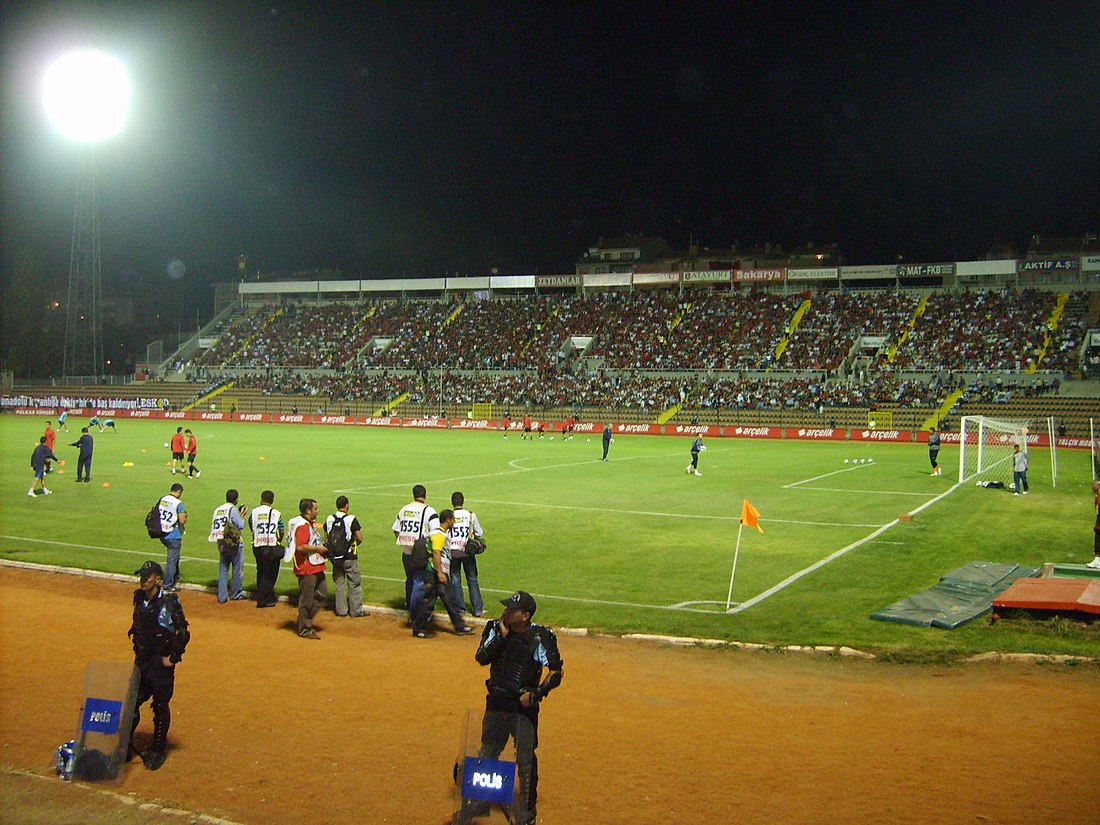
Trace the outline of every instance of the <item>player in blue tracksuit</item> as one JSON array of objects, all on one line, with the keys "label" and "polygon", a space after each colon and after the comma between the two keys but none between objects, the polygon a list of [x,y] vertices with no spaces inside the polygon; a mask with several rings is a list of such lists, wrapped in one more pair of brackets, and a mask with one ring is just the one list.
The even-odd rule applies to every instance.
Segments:
[{"label": "player in blue tracksuit", "polygon": [[603,453],[602,460],[606,462],[610,445],[613,441],[612,434],[612,430],[610,424],[605,424],[602,435],[602,439]]},{"label": "player in blue tracksuit", "polygon": [[90,482],[90,476],[94,442],[93,438],[89,433],[89,428],[85,427],[81,429],[82,434],[78,440],[70,445],[79,448],[79,453],[77,469],[77,482]]},{"label": "player in blue tracksuit", "polygon": [[46,437],[41,435],[39,443],[33,451],[30,461],[34,476],[34,480],[28,492],[29,496],[34,497],[36,487],[40,486],[44,495],[48,495],[52,492],[45,486],[46,460],[59,461],[46,444]]}]

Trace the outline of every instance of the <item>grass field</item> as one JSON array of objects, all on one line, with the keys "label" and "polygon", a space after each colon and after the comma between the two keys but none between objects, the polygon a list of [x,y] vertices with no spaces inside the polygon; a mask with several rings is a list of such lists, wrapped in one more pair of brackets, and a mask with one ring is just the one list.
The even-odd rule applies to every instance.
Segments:
[{"label": "grass field", "polygon": [[[216,581],[216,550],[206,539],[211,512],[232,486],[251,507],[269,487],[286,518],[296,514],[299,497],[316,497],[325,515],[339,492],[346,492],[367,536],[361,554],[366,601],[398,606],[402,595],[402,569],[389,526],[416,482],[427,485],[429,503],[442,510],[453,490],[462,490],[484,526],[490,549],[480,560],[481,583],[488,602],[520,587],[538,596],[540,621],[614,632],[649,632],[778,644],[847,645],[908,656],[991,650],[1100,655],[1098,628],[1065,621],[976,621],[952,632],[870,621],[867,614],[935,583],[941,575],[967,562],[1086,562],[1091,555],[1093,512],[1088,453],[1060,451],[1058,488],[1051,489],[1048,452],[1032,451],[1030,497],[955,484],[958,452],[948,446],[941,454],[945,476],[930,478],[925,446],[844,442],[816,443],[711,439],[700,463],[701,477],[687,476],[689,438],[618,436],[604,464],[598,436],[526,442],[500,433],[198,422],[200,479],[182,480],[191,523],[183,544],[183,579],[208,585]],[[0,417],[0,557],[130,574],[147,557],[163,560],[163,547],[144,532],[144,514],[173,481],[164,444],[176,427],[173,423],[121,420],[118,433],[96,433],[92,484],[74,484],[80,418],[59,434],[55,452],[66,461],[65,473],[48,476],[54,496],[29,498],[29,456],[44,425],[43,419]],[[729,616],[724,611],[743,498],[759,508],[765,533],[743,533],[733,600],[745,609]],[[293,595],[297,583],[284,564],[278,590]],[[918,510],[913,521],[875,533],[901,514]],[[245,587],[255,585],[250,552],[246,551]]]}]

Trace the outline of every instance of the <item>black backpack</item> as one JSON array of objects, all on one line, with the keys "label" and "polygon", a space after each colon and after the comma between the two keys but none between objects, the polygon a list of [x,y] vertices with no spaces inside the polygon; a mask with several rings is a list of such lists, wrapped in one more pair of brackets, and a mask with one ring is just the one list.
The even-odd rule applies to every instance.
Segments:
[{"label": "black backpack", "polygon": [[159,507],[160,499],[157,500],[145,518],[145,524],[148,534],[151,539],[162,539],[166,534],[162,531]]},{"label": "black backpack", "polygon": [[325,545],[328,550],[328,557],[333,563],[342,561],[349,556],[350,544],[348,540],[345,524],[346,516],[342,515],[334,518],[332,525],[328,533]]},{"label": "black backpack", "polygon": [[431,556],[430,541],[427,537],[421,537],[416,540],[412,546],[411,557],[411,567],[413,571],[420,572],[427,569],[428,560]]}]

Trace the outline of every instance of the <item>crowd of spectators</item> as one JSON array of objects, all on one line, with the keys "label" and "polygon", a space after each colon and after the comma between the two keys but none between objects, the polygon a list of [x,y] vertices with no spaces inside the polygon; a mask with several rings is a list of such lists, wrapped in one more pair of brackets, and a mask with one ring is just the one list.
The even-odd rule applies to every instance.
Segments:
[{"label": "crowd of spectators", "polygon": [[881,405],[916,408],[934,407],[942,403],[950,389],[934,378],[928,381],[900,380],[888,373],[874,373],[864,380],[826,381],[815,379],[749,379],[708,377],[701,382],[691,406],[708,408],[773,409],[807,410],[821,412],[827,407],[853,406],[870,407]]},{"label": "crowd of spectators", "polygon": [[683,316],[667,343],[667,368],[698,370],[715,369],[724,370],[765,369],[773,365],[775,350],[802,299],[794,294],[696,292],[685,294]]},{"label": "crowd of spectators", "polygon": [[1050,340],[1045,357],[1040,365],[1041,369],[1071,373],[1076,372],[1081,368],[1081,354],[1082,344],[1089,329],[1087,316],[1088,302],[1088,293],[1079,292],[1071,294],[1056,327],[1050,331]]},{"label": "crowd of spectators", "polygon": [[1056,300],[1056,294],[1034,289],[936,292],[929,297],[924,311],[893,363],[899,369],[932,370],[943,368],[955,371],[1023,370],[1035,362],[1041,349]]},{"label": "crowd of spectators", "polygon": [[[263,368],[265,372],[240,378],[239,385],[261,388],[265,393],[326,396],[335,400],[388,400],[407,392],[418,403],[490,401],[511,405],[609,405],[661,410],[678,403],[810,408],[838,404],[932,404],[946,395],[945,375],[959,371],[1022,370],[1035,360],[1049,337],[1040,368],[1068,369],[1076,362],[1088,324],[1083,297],[1073,295],[1056,327],[1050,323],[1056,295],[1031,289],[932,293],[890,368],[933,372],[932,385],[894,379],[883,362],[849,382],[823,382],[822,376],[836,374],[859,336],[883,336],[885,349],[900,338],[915,314],[919,299],[914,293],[822,293],[811,295],[810,307],[792,332],[793,316],[807,294],[663,290],[476,300],[424,300],[320,303],[298,302],[236,313],[215,329],[216,343],[184,368],[213,386],[225,381],[224,370]],[[718,378],[704,380],[655,378],[643,371],[698,373],[769,369],[802,370],[814,376],[791,381]],[[572,337],[593,340],[583,355],[594,357],[577,370],[565,343]],[[786,334],[790,340],[780,360],[775,363],[774,352]],[[488,371],[482,376],[457,375],[466,370]],[[1025,392],[1005,384],[1000,392]],[[447,370],[440,390],[439,369]],[[306,370],[333,370],[324,376]]]},{"label": "crowd of spectators", "polygon": [[859,336],[883,336],[884,347],[888,347],[899,339],[907,323],[913,318],[919,299],[911,293],[853,293],[831,292],[813,296],[809,307],[791,336],[778,365],[785,369],[809,369],[823,371],[836,371]]}]

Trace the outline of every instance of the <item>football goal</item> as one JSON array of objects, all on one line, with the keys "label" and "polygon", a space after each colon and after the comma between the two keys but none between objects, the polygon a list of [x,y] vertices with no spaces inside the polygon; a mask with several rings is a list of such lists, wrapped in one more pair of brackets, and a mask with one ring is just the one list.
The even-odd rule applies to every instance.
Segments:
[{"label": "football goal", "polygon": [[1007,487],[1012,486],[1014,445],[1018,445],[1026,452],[1030,421],[1006,421],[993,419],[983,416],[965,416],[961,420],[959,462],[959,482],[963,483],[977,479],[984,481],[1000,481]]}]

